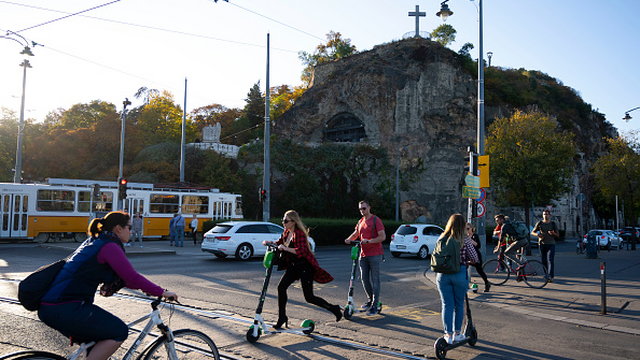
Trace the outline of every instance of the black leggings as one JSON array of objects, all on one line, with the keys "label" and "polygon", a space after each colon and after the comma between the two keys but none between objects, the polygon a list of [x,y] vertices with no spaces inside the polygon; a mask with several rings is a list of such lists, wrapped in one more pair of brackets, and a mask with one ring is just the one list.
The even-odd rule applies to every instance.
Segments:
[{"label": "black leggings", "polygon": [[477,273],[480,275],[486,285],[488,283],[488,279],[486,274],[483,269],[483,264],[482,257],[479,250],[477,250],[478,259],[478,263],[473,264],[474,268],[475,268]]},{"label": "black leggings", "polygon": [[314,295],[313,290],[313,279],[314,271],[310,264],[306,263],[301,264],[289,265],[289,266],[283,275],[278,285],[278,302],[279,318],[284,318],[286,315],[286,306],[288,299],[287,290],[296,280],[300,279],[305,299],[307,302],[331,311],[332,305],[322,298]]}]

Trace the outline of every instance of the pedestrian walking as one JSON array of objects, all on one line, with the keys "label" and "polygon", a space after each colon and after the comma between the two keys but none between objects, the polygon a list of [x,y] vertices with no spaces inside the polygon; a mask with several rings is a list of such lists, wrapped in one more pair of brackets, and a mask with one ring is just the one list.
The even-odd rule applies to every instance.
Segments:
[{"label": "pedestrian walking", "polygon": [[174,216],[170,219],[169,224],[170,246],[174,246],[175,243],[176,244],[176,225],[175,227],[176,219],[178,214],[177,213],[173,215]]},{"label": "pedestrian walking", "polygon": [[191,233],[193,240],[194,245],[198,244],[197,243],[197,239],[198,221],[197,217],[194,213],[192,220],[191,220],[189,225],[191,232]]},{"label": "pedestrian walking", "polygon": [[380,302],[380,268],[382,261],[384,252],[382,243],[386,238],[385,230],[382,222],[379,217],[371,213],[371,208],[368,202],[363,200],[359,202],[358,208],[362,216],[356,225],[354,232],[345,239],[345,244],[350,244],[352,240],[360,240],[361,244],[360,257],[360,264],[361,278],[364,289],[368,299],[361,308],[367,311],[367,315],[374,315],[378,313],[379,309],[378,303]]},{"label": "pedestrian walking", "polygon": [[276,244],[282,255],[279,260],[278,269],[284,269],[285,271],[278,285],[278,321],[273,328],[279,329],[288,324],[288,318],[285,311],[288,299],[287,290],[296,280],[300,280],[305,298],[307,302],[323,308],[333,313],[338,321],[342,319],[342,311],[339,305],[330,304],[322,298],[313,294],[313,281],[320,283],[327,283],[333,280],[332,276],[319,266],[308,241],[308,229],[304,224],[296,211],[290,210],[284,214],[282,221],[285,230],[278,241],[264,241],[263,244]]},{"label": "pedestrian walking", "polygon": [[175,221],[174,225],[175,229],[175,246],[178,247],[184,247],[185,229],[185,219],[182,215],[181,213],[177,213],[177,216],[175,217]]},{"label": "pedestrian walking", "polygon": [[139,247],[143,247],[142,241],[143,237],[143,219],[140,213],[137,213],[132,220],[132,232],[133,242],[135,243],[136,239],[139,243]]},{"label": "pedestrian walking", "polygon": [[437,273],[436,278],[436,283],[440,296],[442,304],[442,308],[441,312],[444,331],[444,338],[448,344],[458,341],[464,340],[465,336],[461,333],[463,320],[465,315],[464,306],[465,297],[468,289],[469,281],[468,273],[467,269],[469,264],[473,264],[478,262],[477,253],[468,234],[472,229],[461,214],[453,214],[449,219],[445,228],[438,241],[446,241],[446,246],[453,245],[457,252],[459,248],[460,270],[454,273]]},{"label": "pedestrian walking", "polygon": [[551,220],[551,211],[546,208],[543,212],[543,220],[537,222],[532,231],[531,234],[538,237],[541,256],[541,261],[543,265],[547,270],[547,282],[553,282],[554,276],[555,266],[554,264],[556,239],[559,238],[558,227],[556,223]]},{"label": "pedestrian walking", "polygon": [[477,254],[478,260],[477,262],[472,264],[478,274],[483,280],[485,285],[484,292],[489,292],[491,286],[489,282],[486,274],[483,269],[482,264],[483,266],[483,260],[481,254],[481,243],[475,227],[471,224],[467,222],[467,236],[470,237]]}]

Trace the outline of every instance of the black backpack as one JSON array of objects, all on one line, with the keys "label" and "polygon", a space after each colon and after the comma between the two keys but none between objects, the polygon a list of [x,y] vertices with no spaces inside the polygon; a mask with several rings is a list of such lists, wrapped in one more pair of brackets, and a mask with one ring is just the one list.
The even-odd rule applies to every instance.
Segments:
[{"label": "black backpack", "polygon": [[18,299],[21,305],[26,309],[30,311],[38,310],[42,298],[46,293],[60,271],[64,266],[67,259],[63,259],[41,267],[28,276],[18,284]]},{"label": "black backpack", "polygon": [[440,273],[449,274],[459,273],[460,269],[460,260],[461,246],[460,242],[450,237],[448,238],[440,238],[436,243],[435,248],[432,253],[430,263],[432,271]]}]

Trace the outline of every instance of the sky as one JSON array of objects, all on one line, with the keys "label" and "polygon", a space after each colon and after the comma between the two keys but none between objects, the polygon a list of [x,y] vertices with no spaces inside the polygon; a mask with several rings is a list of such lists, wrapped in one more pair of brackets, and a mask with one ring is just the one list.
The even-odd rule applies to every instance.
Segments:
[{"label": "sky", "polygon": [[[297,56],[299,51],[313,52],[317,45],[324,42],[329,31],[339,32],[361,51],[402,38],[407,33],[415,33],[415,18],[407,15],[418,5],[427,15],[420,18],[420,31],[429,32],[444,22],[434,14],[440,9],[440,0],[232,0],[228,2],[208,0],[0,0],[0,35],[12,30],[30,42],[36,42],[27,72],[24,116],[41,122],[50,111],[96,100],[112,102],[120,112],[125,97],[138,107],[143,101],[133,96],[141,86],[170,91],[178,104],[185,104],[185,77],[188,81],[186,110],[214,103],[241,108],[251,86],[259,81],[264,92],[266,78],[266,38],[270,34],[270,85],[299,85],[303,65]],[[640,109],[629,114],[634,118],[628,122],[621,120],[626,110],[640,106],[640,46],[640,0],[484,0],[483,5],[484,53],[492,52],[491,66],[537,70],[556,78],[576,91],[622,133],[640,129]],[[10,35],[14,40],[0,38],[0,106],[19,113],[23,78],[20,36]],[[446,21],[458,31],[456,41],[448,47],[457,52],[467,41],[476,45],[470,55],[478,57],[478,0],[451,0],[447,3],[454,14]]]}]

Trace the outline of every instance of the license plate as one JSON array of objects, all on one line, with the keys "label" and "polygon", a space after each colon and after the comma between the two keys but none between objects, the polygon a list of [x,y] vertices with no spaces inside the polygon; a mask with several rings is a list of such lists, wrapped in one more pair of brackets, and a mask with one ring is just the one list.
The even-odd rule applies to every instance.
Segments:
[{"label": "license plate", "polygon": [[406,249],[406,246],[402,245],[397,245],[397,249]]}]

